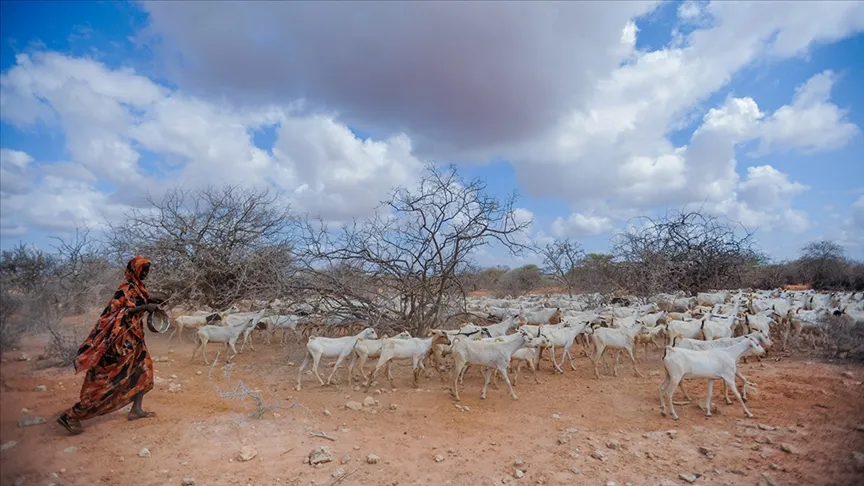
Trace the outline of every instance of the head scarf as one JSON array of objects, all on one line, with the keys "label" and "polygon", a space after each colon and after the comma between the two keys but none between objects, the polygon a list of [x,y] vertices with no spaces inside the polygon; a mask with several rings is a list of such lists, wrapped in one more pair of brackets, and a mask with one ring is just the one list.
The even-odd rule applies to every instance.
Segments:
[{"label": "head scarf", "polygon": [[124,273],[125,281],[119,285],[113,297],[102,313],[97,323],[79,348],[74,365],[76,371],[88,369],[97,364],[104,354],[117,340],[124,332],[138,333],[143,340],[144,333],[140,314],[126,316],[127,310],[141,303],[147,303],[149,294],[141,278],[142,272],[145,266],[151,264],[148,258],[141,256],[135,256],[128,263]]}]

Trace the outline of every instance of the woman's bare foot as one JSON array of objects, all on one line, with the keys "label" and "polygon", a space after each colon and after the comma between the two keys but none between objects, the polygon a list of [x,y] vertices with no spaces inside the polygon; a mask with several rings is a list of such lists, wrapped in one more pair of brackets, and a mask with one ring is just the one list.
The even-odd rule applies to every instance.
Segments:
[{"label": "woman's bare foot", "polygon": [[154,417],[157,415],[154,411],[145,412],[144,410],[138,410],[132,409],[128,415],[128,420],[131,421],[138,420],[138,419]]}]

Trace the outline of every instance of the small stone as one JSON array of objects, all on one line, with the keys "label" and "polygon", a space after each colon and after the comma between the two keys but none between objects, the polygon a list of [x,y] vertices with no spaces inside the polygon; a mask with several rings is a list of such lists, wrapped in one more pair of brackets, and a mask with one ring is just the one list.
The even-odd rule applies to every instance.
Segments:
[{"label": "small stone", "polygon": [[677,436],[678,431],[674,429],[666,431],[666,433],[671,439],[675,439]]},{"label": "small stone", "polygon": [[559,445],[563,445],[568,443],[569,441],[569,437],[562,435],[561,437],[560,435],[557,441]]},{"label": "small stone", "polygon": [[779,466],[776,464],[772,463],[767,467],[772,470],[779,470]]},{"label": "small stone", "polygon": [[864,453],[857,451],[852,451],[851,456],[852,460],[855,471],[860,473],[864,472]]},{"label": "small stone", "polygon": [[371,407],[375,406],[378,402],[372,397],[368,396],[364,398],[363,403],[364,406]]},{"label": "small stone", "polygon": [[785,444],[785,443],[780,445],[780,450],[787,453],[791,454],[795,454],[798,452],[789,444]]},{"label": "small stone", "polygon": [[606,486],[617,486],[617,483],[614,481],[610,481],[612,480],[605,482]]},{"label": "small stone", "polygon": [[844,377],[850,379],[854,379],[854,374],[850,371],[845,371],[840,374]]},{"label": "small stone", "polygon": [[327,446],[318,446],[313,449],[310,453],[308,457],[309,464],[313,466],[320,464],[327,463],[333,461],[334,457],[332,453]]},{"label": "small stone", "polygon": [[374,392],[375,395],[381,395],[382,393],[383,392],[379,389],[376,389]]},{"label": "small stone", "polygon": [[709,459],[713,459],[715,455],[715,453],[713,450],[703,446],[704,447],[699,447],[698,451]]},{"label": "small stone", "polygon": [[561,418],[561,416],[559,414],[555,413],[553,413],[551,417],[552,417],[552,418],[557,420]]},{"label": "small stone", "polygon": [[195,478],[189,477],[182,479],[182,486],[193,486],[197,483],[196,482]]},{"label": "small stone", "polygon": [[519,458],[518,458],[514,460],[513,465],[518,468],[523,466],[524,465],[524,461]]},{"label": "small stone", "polygon": [[[197,372],[196,370],[196,375],[202,375],[202,371],[198,370]],[[187,479],[192,479],[194,482],[194,478],[184,478]]]},{"label": "small stone", "polygon": [[22,414],[27,414],[31,411],[27,408],[22,408],[21,411]]},{"label": "small stone", "polygon": [[353,449],[356,450],[360,450],[360,447],[355,445],[354,447],[353,445]]},{"label": "small stone", "polygon": [[574,467],[570,469],[570,472],[576,475],[581,474],[581,469],[577,467]]},{"label": "small stone", "polygon": [[655,431],[654,432],[650,432],[643,434],[643,438],[658,441],[663,439],[663,433]]},{"label": "small stone", "polygon": [[341,460],[340,463],[344,465],[344,464],[348,464],[351,460],[351,459],[350,455],[344,455]]},{"label": "small stone", "polygon": [[252,459],[257,455],[257,451],[248,446],[242,447],[237,456],[237,460],[241,462],[246,462]]},{"label": "small stone", "polygon": [[138,456],[143,458],[147,458],[151,457],[151,453],[149,449],[145,447],[145,448],[140,449]]},{"label": "small stone", "polygon": [[463,406],[463,410],[467,412],[470,412],[471,411],[470,407],[466,406]]},{"label": "small stone", "polygon": [[16,446],[17,445],[17,441],[11,440],[0,445],[0,451],[4,451],[12,448]]},{"label": "small stone", "polygon": [[329,410],[325,409],[322,412],[324,416],[331,416],[331,412]]},{"label": "small stone", "polygon": [[613,450],[618,450],[622,447],[621,446],[620,442],[616,440],[610,440],[606,442],[606,447]]},{"label": "small stone", "polygon": [[374,454],[368,454],[366,458],[366,462],[369,464],[378,464],[380,461],[380,457]]},{"label": "small stone", "polygon": [[393,411],[396,411],[398,408],[399,407],[395,404],[390,403],[392,404],[389,405],[389,409]]},{"label": "small stone", "polygon": [[77,452],[78,448],[73,446],[74,447],[69,447],[65,449],[64,448],[64,453],[73,453]]},{"label": "small stone", "polygon": [[359,392],[361,390],[359,386],[356,386],[352,389],[356,392]]},{"label": "small stone", "polygon": [[21,428],[38,425],[46,423],[45,419],[41,417],[37,416],[29,416],[23,418],[18,421],[18,427]]},{"label": "small stone", "polygon": [[525,472],[518,468],[514,470],[513,478],[520,479],[524,478],[525,474]]},{"label": "small stone", "polygon": [[570,458],[575,459],[579,458],[580,454],[580,451],[577,449],[573,449],[575,450],[572,450],[568,453]]},{"label": "small stone", "polygon": [[855,430],[860,432],[864,432],[864,424],[857,424],[855,428]]},{"label": "small stone", "polygon": [[36,392],[43,392],[47,391],[47,387],[44,385],[39,385],[33,390]]},{"label": "small stone", "polygon": [[757,427],[761,430],[768,431],[772,431],[776,430],[776,428],[772,426],[764,424],[757,424]]},{"label": "small stone", "polygon": [[180,383],[177,383],[173,382],[169,384],[167,392],[171,393],[176,393],[180,392],[182,387]]},{"label": "small stone", "polygon": [[455,403],[455,408],[460,409],[458,410],[463,410],[463,406],[457,403],[456,405]]},{"label": "small stone", "polygon": [[608,459],[607,455],[598,449],[596,449],[592,452],[591,457],[600,461],[605,463]]},{"label": "small stone", "polygon": [[697,480],[699,476],[692,474],[688,474],[682,473],[678,475],[679,479],[680,479],[692,484],[693,483]]},{"label": "small stone", "polygon": [[171,376],[170,374],[170,378],[175,380],[179,378],[178,377],[176,374],[172,374]]},{"label": "small stone", "polygon": [[435,455],[434,457],[434,461],[437,463],[443,462],[445,460],[444,456],[440,455]]},{"label": "small stone", "polygon": [[22,353],[22,354],[15,358],[15,361],[23,362],[25,361],[29,361],[32,359],[31,358],[28,354],[24,353]]},{"label": "small stone", "polygon": [[340,478],[346,474],[346,471],[342,468],[336,468],[331,474],[332,477],[336,479]]},{"label": "small stone", "polygon": [[361,403],[354,401],[350,401],[345,404],[346,408],[357,411],[362,410],[363,406]]}]

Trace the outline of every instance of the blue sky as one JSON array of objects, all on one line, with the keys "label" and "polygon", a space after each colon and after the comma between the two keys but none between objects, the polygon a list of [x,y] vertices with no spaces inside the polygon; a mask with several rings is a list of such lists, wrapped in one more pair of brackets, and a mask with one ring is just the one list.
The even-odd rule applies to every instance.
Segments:
[{"label": "blue sky", "polygon": [[[169,186],[227,182],[275,186],[294,207],[336,221],[368,215],[392,186],[413,184],[425,161],[454,162],[464,175],[485,180],[491,193],[501,197],[518,190],[520,214],[534,219],[529,236],[541,244],[557,237],[577,239],[588,251],[606,251],[612,235],[635,217],[693,204],[756,229],[761,246],[777,259],[793,258],[805,242],[826,237],[842,243],[851,257],[864,258],[864,98],[859,87],[864,85],[864,5],[855,3],[712,3],[616,4],[606,13],[574,1],[553,14],[544,5],[480,4],[469,11],[456,4],[418,4],[397,11],[385,3],[366,7],[348,4],[155,2],[5,2],[0,5],[0,68],[2,72],[0,248],[23,241],[47,247],[50,235],[64,235],[77,226],[101,227]],[[535,257],[514,258],[495,248],[477,257],[480,263],[518,265]],[[815,25],[801,25],[798,18],[814,18]]]}]

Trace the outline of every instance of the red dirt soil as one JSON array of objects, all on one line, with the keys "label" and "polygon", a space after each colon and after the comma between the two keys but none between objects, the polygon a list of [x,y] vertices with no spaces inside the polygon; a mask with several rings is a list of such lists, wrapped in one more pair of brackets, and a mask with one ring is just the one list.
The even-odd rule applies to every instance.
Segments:
[{"label": "red dirt soil", "polygon": [[[700,475],[695,484],[740,485],[771,484],[763,475],[780,485],[864,485],[864,475],[854,470],[852,451],[864,451],[864,432],[855,429],[864,422],[864,369],[786,357],[742,365],[743,374],[759,385],[748,404],[756,418],[745,419],[739,404],[724,405],[721,386],[715,387],[715,415],[707,418],[696,405],[676,406],[680,421],[660,417],[657,387],[662,380],[659,350],[636,354],[646,378],[634,377],[631,365],[622,361],[617,379],[608,372],[595,379],[588,358],[577,358],[577,370],[553,376],[549,361],[543,363],[538,386],[524,370],[516,390],[520,400],[511,400],[502,381],[498,391],[490,386],[487,401],[479,398],[482,379],[476,367],[466,374],[460,410],[436,374],[421,380],[421,389],[412,389],[408,366],[394,366],[396,389],[384,388],[387,378],[367,393],[347,386],[344,368],[337,372],[338,386],[320,387],[313,376],[304,375],[302,392],[293,391],[302,348],[256,343],[257,352],[246,351],[234,359],[229,387],[220,365],[211,370],[198,356],[193,364],[188,360],[194,345],[147,332],[150,353],[168,361],[155,363],[157,386],[145,397],[144,407],[159,412],[156,418],[128,422],[125,409],[84,423],[85,433],[72,437],[53,421],[56,413],[75,403],[82,378],[70,369],[45,368],[47,361],[36,361],[44,343],[33,339],[3,357],[0,442],[17,441],[17,445],[0,453],[0,484],[11,485],[16,477],[26,477],[25,485],[60,483],[67,485],[180,485],[183,478],[195,478],[197,485],[339,484],[344,485],[487,485],[509,483],[551,484],[686,484],[678,474]],[[261,389],[270,404],[275,391],[283,408],[296,403],[296,408],[267,411],[262,418],[251,418],[239,400],[218,397],[217,390],[234,389],[240,379],[251,389]],[[330,448],[336,459],[317,468],[303,463],[310,451],[319,444]],[[49,421],[45,425],[17,428],[24,407]],[[380,403],[360,411],[345,409],[348,400],[360,401],[370,395]],[[705,383],[691,381],[688,390],[695,400],[705,399]],[[258,455],[246,463],[235,458],[242,446],[252,447]],[[514,479],[515,460],[523,461],[524,479]],[[23,351],[34,357],[31,362],[14,361]],[[168,392],[169,381],[182,384],[179,393]],[[380,456],[379,464],[366,464],[368,453]],[[339,468],[350,474],[340,482],[333,476]],[[149,459],[137,456],[143,446],[152,451]],[[310,436],[323,431],[336,441]],[[700,446],[712,450],[713,459],[700,452]],[[595,450],[605,455],[605,462],[592,457]],[[219,347],[209,345],[211,361]],[[35,392],[36,385],[45,385],[48,392]],[[332,368],[321,363],[325,378]],[[339,464],[344,455],[351,456],[348,464]]]}]

